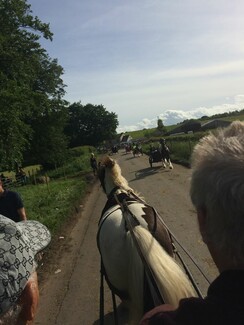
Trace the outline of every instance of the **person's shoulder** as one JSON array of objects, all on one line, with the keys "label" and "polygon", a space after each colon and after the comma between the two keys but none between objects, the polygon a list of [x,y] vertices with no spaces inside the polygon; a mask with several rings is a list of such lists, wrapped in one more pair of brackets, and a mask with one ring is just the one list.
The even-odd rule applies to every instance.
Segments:
[{"label": "person's shoulder", "polygon": [[18,192],[9,190],[4,190],[6,191],[6,195],[10,197],[20,197],[20,194]]}]

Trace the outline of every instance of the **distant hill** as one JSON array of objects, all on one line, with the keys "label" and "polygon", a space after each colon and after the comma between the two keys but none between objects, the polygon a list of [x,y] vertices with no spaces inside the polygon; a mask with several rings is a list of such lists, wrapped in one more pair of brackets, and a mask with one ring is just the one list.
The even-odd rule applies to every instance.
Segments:
[{"label": "distant hill", "polygon": [[[216,114],[211,116],[204,116],[198,119],[184,120],[183,122],[176,124],[168,126],[165,126],[167,130],[167,133],[173,130],[174,129],[179,128],[183,125],[190,122],[200,122],[201,124],[202,125],[213,120],[219,120],[228,121],[233,122],[231,121],[237,120],[244,121],[244,109],[240,111],[228,112],[220,114]],[[134,139],[145,138],[149,138],[155,136],[157,136],[157,127],[153,128],[147,129],[145,129],[134,131],[126,132],[124,133],[129,135]]]}]

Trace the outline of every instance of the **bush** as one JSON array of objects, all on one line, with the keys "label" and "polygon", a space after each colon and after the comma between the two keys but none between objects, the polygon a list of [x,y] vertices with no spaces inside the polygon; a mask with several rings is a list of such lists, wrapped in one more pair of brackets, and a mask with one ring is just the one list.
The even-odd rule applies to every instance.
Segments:
[{"label": "bush", "polygon": [[91,146],[79,146],[81,147],[77,147],[69,149],[69,155],[71,158],[75,157],[79,157],[85,155],[90,154],[90,153],[95,151],[95,148]]}]

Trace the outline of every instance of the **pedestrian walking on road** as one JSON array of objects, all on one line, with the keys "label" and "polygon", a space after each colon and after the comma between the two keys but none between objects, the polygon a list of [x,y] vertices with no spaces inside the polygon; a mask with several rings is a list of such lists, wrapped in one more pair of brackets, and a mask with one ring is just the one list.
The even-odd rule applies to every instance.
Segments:
[{"label": "pedestrian walking on road", "polygon": [[93,171],[93,174],[96,175],[97,173],[98,166],[97,165],[97,161],[95,157],[94,153],[91,153],[90,162],[91,167]]}]

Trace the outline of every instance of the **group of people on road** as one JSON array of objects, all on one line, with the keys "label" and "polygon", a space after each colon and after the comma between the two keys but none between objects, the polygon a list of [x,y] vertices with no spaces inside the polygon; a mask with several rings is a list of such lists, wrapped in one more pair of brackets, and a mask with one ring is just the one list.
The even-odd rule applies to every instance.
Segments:
[{"label": "group of people on road", "polygon": [[134,158],[136,156],[143,155],[143,151],[142,147],[140,143],[134,143],[132,146]]},{"label": "group of people on road", "polygon": [[[244,324],[244,192],[244,122],[234,122],[228,127],[220,130],[201,139],[194,149],[191,162],[192,172],[190,194],[192,202],[195,207],[200,233],[220,273],[210,286],[206,298],[189,298],[181,300],[177,309],[165,304],[157,307],[145,314],[139,325],[197,325],[202,324],[207,325]],[[22,200],[18,193],[5,189],[0,179],[0,324],[25,324],[34,319],[37,309],[39,293],[35,259],[36,254],[47,246],[51,239],[50,233],[46,227],[37,221],[28,220]],[[90,163],[95,174],[97,171],[98,165],[94,154],[91,154]]]}]

